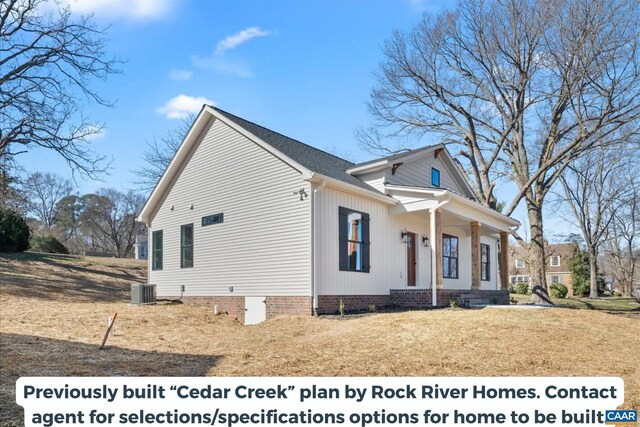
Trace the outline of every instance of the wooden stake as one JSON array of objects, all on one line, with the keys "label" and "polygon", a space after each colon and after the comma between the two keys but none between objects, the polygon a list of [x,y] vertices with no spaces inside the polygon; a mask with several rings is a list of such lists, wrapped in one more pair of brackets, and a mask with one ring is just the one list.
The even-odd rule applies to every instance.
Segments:
[{"label": "wooden stake", "polygon": [[113,317],[111,322],[108,327],[102,342],[102,345],[100,346],[100,350],[103,350],[105,347],[106,342],[112,329],[116,319],[117,315],[117,313],[115,313]]}]

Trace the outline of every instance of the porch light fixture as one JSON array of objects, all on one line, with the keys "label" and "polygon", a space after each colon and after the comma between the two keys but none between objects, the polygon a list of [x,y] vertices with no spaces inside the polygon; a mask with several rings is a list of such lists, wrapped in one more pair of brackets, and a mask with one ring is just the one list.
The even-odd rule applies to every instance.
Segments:
[{"label": "porch light fixture", "polygon": [[401,230],[401,238],[404,244],[408,244],[409,242],[409,237],[406,228]]},{"label": "porch light fixture", "polygon": [[296,191],[293,192],[294,195],[299,195],[300,197],[300,201],[304,201],[304,199],[308,197],[308,195],[303,187],[300,190]]},{"label": "porch light fixture", "polygon": [[423,247],[429,247],[429,237],[427,236],[423,236],[422,239]]}]

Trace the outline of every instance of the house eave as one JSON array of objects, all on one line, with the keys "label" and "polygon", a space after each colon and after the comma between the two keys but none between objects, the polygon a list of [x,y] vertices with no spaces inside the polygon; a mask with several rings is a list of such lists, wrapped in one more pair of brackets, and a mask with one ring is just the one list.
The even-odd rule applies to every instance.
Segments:
[{"label": "house eave", "polygon": [[505,224],[510,228],[521,226],[520,222],[483,205],[476,201],[467,198],[445,189],[432,189],[420,187],[403,186],[395,185],[386,185],[385,189],[390,192],[400,192],[411,193],[430,196],[436,199],[448,199],[459,203],[467,208],[481,212]]},{"label": "house eave", "polygon": [[325,183],[327,187],[335,189],[369,199],[389,205],[394,205],[400,202],[399,201],[387,195],[351,184],[314,172],[312,172],[309,176],[303,177],[306,181],[317,184]]}]

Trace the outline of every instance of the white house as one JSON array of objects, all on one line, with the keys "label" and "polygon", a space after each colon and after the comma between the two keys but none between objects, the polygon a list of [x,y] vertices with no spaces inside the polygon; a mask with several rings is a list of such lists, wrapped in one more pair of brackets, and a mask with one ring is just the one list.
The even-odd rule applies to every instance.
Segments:
[{"label": "white house", "polygon": [[148,259],[148,234],[142,234],[135,237],[134,257],[135,259],[144,260]]},{"label": "white house", "polygon": [[250,324],[281,314],[335,313],[342,301],[347,310],[367,309],[371,305],[382,306],[428,307],[448,304],[452,298],[465,303],[508,303],[508,233],[518,222],[478,203],[463,173],[458,169],[446,147],[439,144],[356,165],[214,107],[204,106],[138,217],[149,227],[149,283],[155,284],[160,297],[181,297],[186,302],[209,304]]}]

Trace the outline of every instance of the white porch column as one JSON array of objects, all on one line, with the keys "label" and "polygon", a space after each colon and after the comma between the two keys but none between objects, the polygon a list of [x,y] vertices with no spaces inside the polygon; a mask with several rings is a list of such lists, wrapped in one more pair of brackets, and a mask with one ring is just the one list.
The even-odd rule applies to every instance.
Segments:
[{"label": "white porch column", "polygon": [[437,290],[439,283],[438,274],[439,270],[438,265],[438,249],[442,243],[438,241],[437,230],[437,221],[439,220],[436,207],[429,210],[430,216],[430,231],[429,236],[431,252],[431,278],[432,300],[432,305],[433,307],[437,306]]}]

